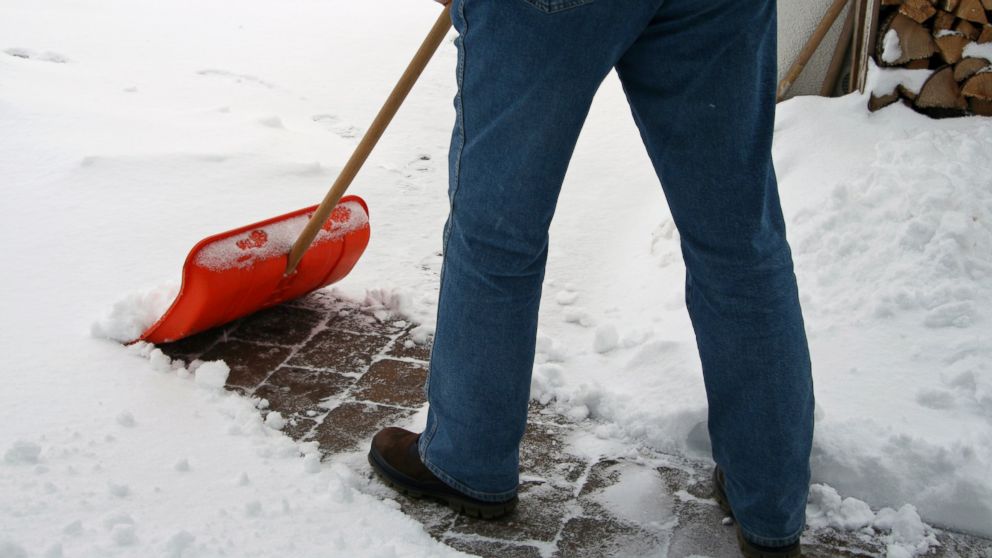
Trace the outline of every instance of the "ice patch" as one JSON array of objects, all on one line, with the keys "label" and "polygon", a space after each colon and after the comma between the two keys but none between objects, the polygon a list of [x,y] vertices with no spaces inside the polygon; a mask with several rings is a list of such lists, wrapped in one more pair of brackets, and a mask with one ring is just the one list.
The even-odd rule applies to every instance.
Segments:
[{"label": "ice patch", "polygon": [[651,467],[625,464],[618,467],[619,479],[614,483],[593,496],[593,500],[601,504],[620,518],[636,525],[651,526],[660,529],[663,525],[675,521],[674,502],[657,471]]}]

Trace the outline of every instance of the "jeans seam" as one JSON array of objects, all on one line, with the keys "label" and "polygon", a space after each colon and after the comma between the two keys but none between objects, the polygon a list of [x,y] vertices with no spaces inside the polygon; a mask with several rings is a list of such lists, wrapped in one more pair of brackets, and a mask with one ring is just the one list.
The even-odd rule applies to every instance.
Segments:
[{"label": "jeans seam", "polygon": [[[456,113],[458,133],[458,149],[454,167],[454,186],[449,197],[449,224],[445,227],[442,242],[442,266],[439,281],[439,302],[445,286],[445,275],[444,271],[447,263],[448,252],[447,247],[453,225],[454,201],[461,184],[461,162],[465,144],[465,135],[463,94],[464,72],[466,54],[464,37],[467,32],[467,22],[464,11],[465,0],[461,0],[458,4],[458,14],[462,28],[460,40],[461,41],[456,68],[456,76],[458,91],[456,95]],[[422,435],[423,443],[418,445],[421,460],[426,463],[427,450],[438,428],[439,421],[437,415],[433,413],[433,421],[429,426],[429,430]],[[432,345],[430,363],[425,381],[425,397],[430,401],[431,378],[433,370],[433,347]]]},{"label": "jeans seam", "polygon": [[444,483],[462,493],[475,499],[490,502],[502,502],[510,499],[516,495],[517,489],[495,493],[478,491],[471,488],[462,483],[423,457],[422,461],[427,468]]}]

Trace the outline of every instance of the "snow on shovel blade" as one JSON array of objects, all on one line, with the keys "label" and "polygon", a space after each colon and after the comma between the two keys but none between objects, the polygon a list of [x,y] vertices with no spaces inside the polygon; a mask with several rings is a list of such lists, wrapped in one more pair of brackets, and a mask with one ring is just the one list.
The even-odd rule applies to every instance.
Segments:
[{"label": "snow on shovel blade", "polygon": [[337,205],[292,275],[284,276],[290,249],[317,206],[310,207],[204,239],[191,250],[184,265],[181,289],[175,301],[162,317],[142,334],[140,340],[157,344],[175,341],[283,302],[297,298],[341,279],[349,273],[363,253],[369,241],[370,229],[367,204],[358,196],[345,196]]}]

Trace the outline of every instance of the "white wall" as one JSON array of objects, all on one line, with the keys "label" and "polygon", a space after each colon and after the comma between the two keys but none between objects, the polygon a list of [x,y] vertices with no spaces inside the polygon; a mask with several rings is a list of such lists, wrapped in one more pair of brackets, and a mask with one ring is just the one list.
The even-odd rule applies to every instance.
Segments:
[{"label": "white wall", "polygon": [[[834,0],[779,0],[778,4],[779,74],[780,78],[785,75],[824,14]],[[818,94],[840,33],[846,14],[846,8],[823,41],[820,47],[790,91],[788,96]]]}]

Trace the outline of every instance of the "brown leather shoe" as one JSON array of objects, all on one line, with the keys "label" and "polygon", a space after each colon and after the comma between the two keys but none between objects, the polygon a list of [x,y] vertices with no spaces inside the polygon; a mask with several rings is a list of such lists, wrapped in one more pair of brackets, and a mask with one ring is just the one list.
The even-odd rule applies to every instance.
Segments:
[{"label": "brown leather shoe", "polygon": [[[754,544],[744,538],[740,525],[735,525],[738,544],[743,556],[747,558],[801,558],[802,550],[800,542],[783,547],[766,547]],[[726,495],[725,486],[725,479],[723,471],[718,466],[713,469],[712,481],[713,485],[713,496],[722,511],[733,518],[733,513]]]},{"label": "brown leather shoe", "polygon": [[390,427],[380,431],[374,436],[368,457],[370,465],[385,483],[405,495],[415,498],[429,497],[445,504],[457,512],[484,519],[494,519],[509,513],[516,507],[518,500],[516,496],[501,502],[491,502],[479,500],[458,491],[439,480],[421,461],[417,445],[420,435],[400,428]]}]

